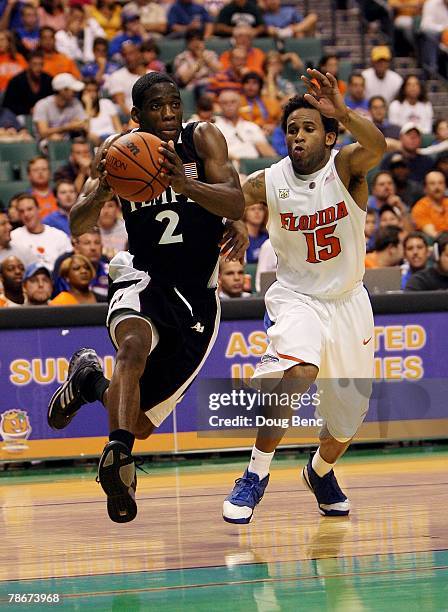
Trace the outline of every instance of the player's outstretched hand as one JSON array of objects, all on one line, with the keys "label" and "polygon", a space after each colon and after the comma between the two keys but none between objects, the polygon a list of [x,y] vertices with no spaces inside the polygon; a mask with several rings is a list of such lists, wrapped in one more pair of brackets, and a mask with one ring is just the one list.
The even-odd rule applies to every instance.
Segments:
[{"label": "player's outstretched hand", "polygon": [[308,77],[303,75],[301,78],[306,85],[308,90],[304,97],[304,99],[317,109],[324,116],[341,120],[346,116],[348,111],[338,87],[337,79],[329,72],[324,74],[315,69],[307,68]]},{"label": "player's outstretched hand", "polygon": [[221,255],[226,262],[235,261],[239,261],[244,265],[244,256],[249,244],[249,239],[246,225],[242,220],[234,221],[228,220],[225,225],[225,232],[220,242],[221,250]]},{"label": "player's outstretched hand", "polygon": [[170,184],[173,189],[176,193],[183,193],[186,187],[187,179],[182,161],[175,150],[173,141],[170,140],[168,143],[163,142],[159,148],[159,152],[164,156],[158,159],[163,168],[162,172],[169,178]]}]

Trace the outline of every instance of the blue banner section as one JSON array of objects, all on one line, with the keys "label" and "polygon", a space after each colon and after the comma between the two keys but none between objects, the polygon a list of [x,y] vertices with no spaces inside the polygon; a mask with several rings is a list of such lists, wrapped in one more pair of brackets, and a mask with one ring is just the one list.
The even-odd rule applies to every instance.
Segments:
[{"label": "blue banner section", "polygon": [[[46,423],[46,410],[49,399],[56,388],[65,379],[69,359],[72,353],[83,346],[93,346],[103,360],[106,376],[111,377],[115,353],[104,327],[78,327],[64,329],[58,328],[27,330],[2,330],[1,335],[0,368],[1,393],[0,398],[0,435],[3,440],[43,440],[103,436],[108,432],[107,413],[99,404],[83,408],[82,416],[74,420],[65,431],[52,431]],[[403,381],[398,384],[375,384],[367,421],[438,419],[448,419],[447,387],[448,369],[446,357],[448,353],[448,313],[420,313],[414,314],[384,315],[375,317],[375,378],[391,381]],[[160,427],[157,433],[171,433],[174,426],[177,432],[196,432],[198,428],[198,407],[202,411],[204,399],[199,395],[198,381],[205,379],[249,378],[256,364],[266,349],[267,340],[262,321],[222,321],[216,344],[200,375],[176,410],[175,425],[171,418]],[[441,436],[448,435],[448,431],[440,431]],[[309,417],[314,412],[308,407]]]}]

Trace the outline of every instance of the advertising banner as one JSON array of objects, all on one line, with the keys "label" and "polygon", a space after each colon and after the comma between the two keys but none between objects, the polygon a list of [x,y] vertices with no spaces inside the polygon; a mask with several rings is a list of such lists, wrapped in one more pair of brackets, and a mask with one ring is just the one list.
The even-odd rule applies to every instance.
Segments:
[{"label": "advertising banner", "polygon": [[[98,327],[1,330],[0,371],[0,460],[7,461],[37,458],[95,456],[100,453],[108,432],[107,411],[98,403],[85,406],[65,430],[55,431],[48,427],[46,417],[48,401],[54,391],[65,379],[70,355],[84,345],[94,347],[103,361],[106,376],[110,378],[114,367],[114,351],[105,328]],[[448,437],[448,368],[445,357],[448,353],[447,312],[375,316],[375,323],[375,379],[388,381],[373,384],[370,408],[358,437],[365,440]],[[148,441],[137,442],[136,452],[175,452],[246,447],[252,445],[256,422],[247,421],[247,427],[209,425],[209,417],[217,416],[223,406],[209,410],[210,393],[224,393],[232,387],[231,379],[248,379],[266,348],[267,340],[261,321],[250,320],[238,321],[222,321],[216,344],[199,376],[175,411]],[[302,431],[294,426],[285,438],[285,444],[309,443],[314,440],[320,426],[315,405],[300,405],[300,422],[305,421]],[[350,385],[359,391],[359,384],[355,381],[335,381],[339,389],[348,389],[347,403],[352,403]],[[239,416],[248,416],[246,411]]]}]

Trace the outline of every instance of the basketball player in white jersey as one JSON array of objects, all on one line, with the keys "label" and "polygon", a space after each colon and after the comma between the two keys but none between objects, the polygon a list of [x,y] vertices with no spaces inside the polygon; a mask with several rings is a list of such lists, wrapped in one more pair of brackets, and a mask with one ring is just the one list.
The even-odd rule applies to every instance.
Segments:
[{"label": "basketball player in white jersey", "polygon": [[[333,76],[308,69],[308,77],[302,77],[309,93],[291,99],[284,109],[282,125],[286,135],[289,156],[269,168],[250,175],[243,188],[247,206],[260,202],[266,203],[269,211],[269,237],[278,259],[277,279],[265,296],[267,313],[272,324],[267,331],[269,345],[252,378],[254,386],[271,391],[292,384],[295,392],[305,392],[317,377],[329,379],[373,379],[373,316],[369,299],[363,283],[365,248],[364,230],[368,192],[366,177],[368,170],[379,163],[386,150],[385,138],[373,123],[347,108]],[[305,483],[316,496],[319,511],[326,516],[348,515],[350,508],[349,501],[339,487],[332,467],[346,450],[368,410],[368,393],[346,393],[337,391],[317,408],[323,423],[318,451],[312,454],[302,474]],[[270,463],[286,429],[260,428],[248,467],[224,502],[223,519],[232,523],[248,523],[268,484]],[[337,138],[339,121],[358,142],[344,147],[338,153],[332,150]]]}]

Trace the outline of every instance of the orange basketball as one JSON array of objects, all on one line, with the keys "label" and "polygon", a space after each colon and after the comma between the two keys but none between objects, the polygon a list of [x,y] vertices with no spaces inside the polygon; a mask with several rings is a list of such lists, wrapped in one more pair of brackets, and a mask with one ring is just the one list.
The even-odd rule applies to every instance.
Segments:
[{"label": "orange basketball", "polygon": [[108,150],[106,158],[105,168],[107,172],[107,182],[117,195],[134,202],[144,202],[149,201],[161,195],[168,186],[168,178],[161,173],[162,168],[159,162],[160,154],[158,149],[162,141],[155,135],[144,132],[132,132],[122,136],[115,140]]}]

